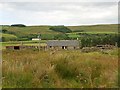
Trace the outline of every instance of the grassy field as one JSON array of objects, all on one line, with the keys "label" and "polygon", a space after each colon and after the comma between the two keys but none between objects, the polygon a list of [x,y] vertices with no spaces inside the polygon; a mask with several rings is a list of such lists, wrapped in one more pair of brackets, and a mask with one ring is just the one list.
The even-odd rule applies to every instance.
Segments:
[{"label": "grassy field", "polygon": [[53,54],[50,53],[54,51],[42,51],[38,52],[38,51],[27,50],[15,51],[11,51],[3,50],[3,61],[2,65],[3,73],[3,80],[2,78],[4,88],[16,88],[14,87],[21,88],[23,87],[26,88],[74,88],[114,88],[118,87],[118,54],[117,49],[115,49],[110,51],[108,52],[110,53],[104,54],[101,52],[82,53],[80,50],[68,51],[70,50],[61,51],[57,51]]}]

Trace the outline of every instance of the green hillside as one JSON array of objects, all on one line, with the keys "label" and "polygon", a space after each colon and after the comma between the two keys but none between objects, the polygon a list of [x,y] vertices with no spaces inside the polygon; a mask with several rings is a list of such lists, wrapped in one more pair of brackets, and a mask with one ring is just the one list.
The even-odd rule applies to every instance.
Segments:
[{"label": "green hillside", "polygon": [[[39,33],[44,34],[56,34],[61,32],[56,32],[52,30],[48,29],[52,26],[34,26],[20,27],[16,27],[6,26],[1,27],[4,29],[8,29],[6,30],[18,33],[19,33],[23,34],[21,33],[28,34],[35,34]],[[96,25],[82,26],[66,26],[73,31],[77,30],[80,31],[78,30],[83,30],[85,32],[117,32],[118,28],[118,25],[117,24],[113,24],[109,25],[111,24],[108,24],[104,25]]]},{"label": "green hillside", "polygon": [[96,25],[82,26],[69,26],[69,28],[73,31],[77,31],[90,32],[98,32],[105,33],[118,32],[118,25],[116,24],[107,24],[105,25]]},{"label": "green hillside", "polygon": [[[86,25],[82,26],[33,26],[19,27],[7,26],[9,25],[5,26],[2,26],[1,32],[5,34],[3,34],[4,38],[8,38],[5,41],[7,41],[11,40],[11,38],[9,38],[12,37],[12,38],[12,40],[16,40],[17,37],[17,40],[28,41],[26,40],[31,40],[32,38],[36,38],[38,35],[39,32],[41,34],[41,38],[45,40],[58,39],[62,39],[66,38],[67,39],[67,36],[65,34],[69,35],[68,37],[73,38],[71,37],[75,38],[73,37],[79,37],[77,34],[77,36],[74,34],[79,33],[85,33],[92,34],[90,33],[95,34],[100,33],[104,34],[108,33],[106,34],[117,33],[118,31],[118,25],[116,24],[108,24],[104,25],[94,25],[84,26]],[[63,30],[68,30],[71,32],[67,33],[65,32],[68,32]],[[51,29],[51,28],[51,27],[56,29],[57,30]],[[14,35],[12,36],[9,36],[11,37],[8,37],[9,35]],[[13,38],[13,36],[15,37]],[[6,34],[8,35],[5,35]]]},{"label": "green hillside", "polygon": [[49,30],[50,26],[34,26],[20,27],[15,27],[7,26],[3,26],[2,28],[7,30],[13,32],[21,34],[35,34],[39,33],[44,34],[50,34],[53,33],[51,34],[57,33],[51,30]]}]

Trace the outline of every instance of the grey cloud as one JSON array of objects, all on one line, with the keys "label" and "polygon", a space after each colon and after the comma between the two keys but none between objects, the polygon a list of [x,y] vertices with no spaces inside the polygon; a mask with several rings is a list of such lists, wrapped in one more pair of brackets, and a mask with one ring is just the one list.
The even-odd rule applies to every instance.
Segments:
[{"label": "grey cloud", "polygon": [[23,10],[24,11],[31,11],[35,12],[36,11],[43,12],[47,12],[52,11],[50,12],[55,11],[68,11],[79,9],[80,7],[84,9],[84,8],[88,7],[86,8],[107,8],[117,5],[117,3],[115,2],[98,2],[100,3],[96,2],[91,2],[87,3],[81,2],[13,2],[9,3],[4,3],[4,4],[9,6],[10,8],[15,9],[19,11]]},{"label": "grey cloud", "polygon": [[1,2],[119,2],[119,0],[1,0]]},{"label": "grey cloud", "polygon": [[[86,24],[103,23],[116,23],[117,17],[117,12],[116,8],[117,4],[116,2],[85,2],[87,3],[83,2],[11,2],[9,3],[2,3],[3,7],[3,17],[4,15],[3,21],[12,22],[24,22],[28,24],[60,24],[71,25],[76,24],[74,25],[81,24]],[[10,17],[12,19],[9,19]],[[9,15],[9,18],[8,17]]]}]

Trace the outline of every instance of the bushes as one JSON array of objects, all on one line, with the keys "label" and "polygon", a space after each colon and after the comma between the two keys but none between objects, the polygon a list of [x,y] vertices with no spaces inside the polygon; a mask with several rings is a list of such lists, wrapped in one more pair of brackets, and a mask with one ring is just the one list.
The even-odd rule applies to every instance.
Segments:
[{"label": "bushes", "polygon": [[1,29],[3,30],[0,30],[0,32],[4,33],[9,32],[5,29]]},{"label": "bushes", "polygon": [[76,40],[78,37],[80,41],[81,39],[81,47],[85,47],[86,46],[87,47],[99,45],[103,45],[108,44],[115,45],[116,41],[118,44],[118,46],[120,46],[119,43],[120,40],[119,39],[120,35],[114,34],[105,34],[101,33],[103,34],[99,34],[85,33],[69,33],[68,36],[69,38],[67,39],[71,39]]},{"label": "bushes", "polygon": [[80,38],[82,47],[87,46],[92,46],[101,45],[102,44],[103,45],[108,44],[115,45],[116,42],[118,42],[118,35],[116,34],[85,34],[81,35],[83,34],[79,35],[82,36]]}]

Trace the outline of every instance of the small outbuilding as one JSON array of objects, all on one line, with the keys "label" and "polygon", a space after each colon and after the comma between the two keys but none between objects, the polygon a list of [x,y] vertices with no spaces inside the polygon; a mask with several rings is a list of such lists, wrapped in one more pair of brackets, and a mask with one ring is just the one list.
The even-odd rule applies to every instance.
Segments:
[{"label": "small outbuilding", "polygon": [[11,50],[20,50],[21,48],[21,46],[6,46],[6,49]]},{"label": "small outbuilding", "polygon": [[47,48],[50,49],[67,49],[67,50],[71,49],[71,50],[75,49],[79,49],[80,45],[79,46],[79,41],[77,40],[51,40],[47,41]]}]

